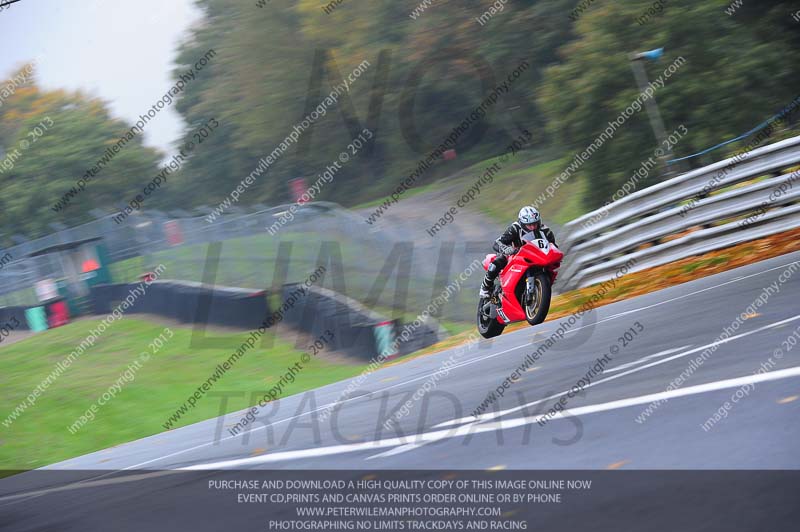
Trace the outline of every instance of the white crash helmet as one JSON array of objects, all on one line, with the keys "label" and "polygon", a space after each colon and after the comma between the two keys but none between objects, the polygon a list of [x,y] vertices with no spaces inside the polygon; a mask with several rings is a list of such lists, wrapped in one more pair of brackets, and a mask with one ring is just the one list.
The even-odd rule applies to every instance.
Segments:
[{"label": "white crash helmet", "polygon": [[518,218],[519,224],[527,231],[538,229],[541,219],[539,211],[535,208],[531,206],[525,206],[519,211]]}]

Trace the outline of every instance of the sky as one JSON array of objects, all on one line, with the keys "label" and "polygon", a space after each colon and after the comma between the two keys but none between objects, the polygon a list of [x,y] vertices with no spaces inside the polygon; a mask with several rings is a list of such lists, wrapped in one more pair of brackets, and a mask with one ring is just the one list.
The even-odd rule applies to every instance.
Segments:
[{"label": "sky", "polygon": [[[150,108],[174,83],[170,77],[178,44],[186,38],[188,29],[199,21],[201,13],[190,0],[21,0],[0,10],[0,80],[5,79],[21,65],[38,57],[36,73],[37,81],[46,89],[80,90],[107,101],[113,114],[131,123]],[[170,156],[181,135],[184,122],[172,108],[163,110],[145,127],[144,144],[160,149]]]}]

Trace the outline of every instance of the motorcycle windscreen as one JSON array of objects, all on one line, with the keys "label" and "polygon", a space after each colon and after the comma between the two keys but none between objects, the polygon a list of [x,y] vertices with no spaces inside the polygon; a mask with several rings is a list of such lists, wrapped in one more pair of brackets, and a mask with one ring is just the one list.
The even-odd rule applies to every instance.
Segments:
[{"label": "motorcycle windscreen", "polygon": [[549,253],[550,249],[550,243],[547,239],[543,238],[538,238],[535,231],[531,231],[521,236],[521,238],[524,242],[533,244],[541,250],[545,254]]}]

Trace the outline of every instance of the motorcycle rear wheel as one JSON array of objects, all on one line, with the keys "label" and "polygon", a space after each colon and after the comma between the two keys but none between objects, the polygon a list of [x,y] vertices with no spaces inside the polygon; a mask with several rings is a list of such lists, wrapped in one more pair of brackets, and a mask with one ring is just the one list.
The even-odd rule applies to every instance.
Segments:
[{"label": "motorcycle rear wheel", "polygon": [[478,303],[477,314],[477,326],[479,334],[486,339],[498,336],[503,332],[505,325],[498,322],[496,318],[494,319],[484,313],[483,308],[487,302],[487,298],[480,298]]}]

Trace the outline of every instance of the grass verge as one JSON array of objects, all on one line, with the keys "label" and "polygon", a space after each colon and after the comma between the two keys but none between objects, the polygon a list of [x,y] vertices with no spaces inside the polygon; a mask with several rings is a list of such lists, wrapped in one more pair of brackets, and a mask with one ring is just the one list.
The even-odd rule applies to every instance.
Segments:
[{"label": "grass verge", "polygon": [[[114,397],[99,408],[94,419],[72,434],[67,428],[106,392],[139,353],[148,350],[148,345],[165,327],[155,322],[127,317],[115,323],[61,375],[8,427],[0,423],[0,470],[32,469],[165,431],[162,425],[183,403],[247,337],[247,333],[209,334],[230,341],[231,348],[189,349],[191,329],[169,326],[175,335],[136,372],[133,380],[124,384]],[[303,354],[278,336],[269,350],[257,346],[249,351],[173,426],[180,427],[252,406]],[[32,391],[87,335],[100,320],[81,320],[2,348],[0,359],[0,370],[4,383],[0,406],[0,422],[7,420],[8,416]],[[281,394],[285,397],[360,374],[365,365],[334,364],[313,357]],[[222,393],[234,394],[223,408]]]}]

